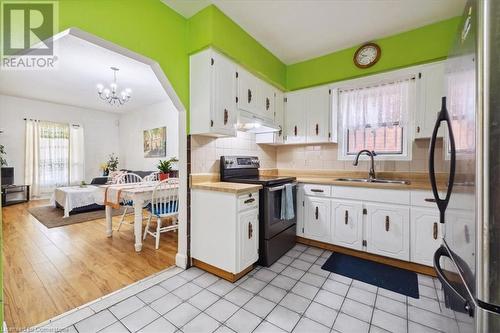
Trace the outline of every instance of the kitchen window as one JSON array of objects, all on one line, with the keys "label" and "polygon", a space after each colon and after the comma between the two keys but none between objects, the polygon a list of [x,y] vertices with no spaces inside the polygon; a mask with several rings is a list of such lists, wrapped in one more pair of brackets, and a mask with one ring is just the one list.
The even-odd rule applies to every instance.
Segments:
[{"label": "kitchen window", "polygon": [[[474,114],[476,100],[475,97],[475,71],[472,69],[449,73],[447,76],[447,82],[448,110],[450,114],[453,133],[454,133],[455,143],[457,153],[473,153],[475,150],[475,112]],[[446,136],[447,158],[449,158],[450,150],[448,139]]]},{"label": "kitchen window", "polygon": [[408,148],[408,142],[407,127],[409,116],[414,105],[416,96],[415,89],[415,81],[413,77],[408,77],[403,79],[390,81],[376,85],[364,86],[347,89],[339,89],[338,95],[339,111],[342,118],[341,159],[352,159],[361,149],[367,149],[376,152],[380,159],[410,159]]}]

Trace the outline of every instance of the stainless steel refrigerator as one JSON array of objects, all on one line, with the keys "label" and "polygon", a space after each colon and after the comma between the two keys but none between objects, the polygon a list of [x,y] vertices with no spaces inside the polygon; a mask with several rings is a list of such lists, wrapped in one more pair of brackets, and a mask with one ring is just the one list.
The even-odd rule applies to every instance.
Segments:
[{"label": "stainless steel refrigerator", "polygon": [[[434,199],[440,211],[440,221],[445,229],[442,244],[434,256],[434,267],[443,286],[445,306],[455,311],[456,318],[464,325],[459,325],[460,332],[500,332],[500,49],[500,0],[470,0],[467,4],[451,51],[446,64],[446,91],[431,140],[429,152],[429,174],[433,189]],[[449,166],[448,180],[444,190],[439,185],[439,178],[435,173],[434,162],[439,126],[445,127],[444,147],[445,157]]]}]

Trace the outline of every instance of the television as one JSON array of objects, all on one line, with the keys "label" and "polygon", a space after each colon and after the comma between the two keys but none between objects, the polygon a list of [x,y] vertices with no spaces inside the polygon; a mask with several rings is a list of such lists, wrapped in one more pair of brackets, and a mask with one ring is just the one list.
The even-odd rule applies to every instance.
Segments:
[{"label": "television", "polygon": [[2,186],[7,185],[13,185],[14,183],[14,168],[12,167],[1,167],[0,171],[1,179],[1,184]]}]

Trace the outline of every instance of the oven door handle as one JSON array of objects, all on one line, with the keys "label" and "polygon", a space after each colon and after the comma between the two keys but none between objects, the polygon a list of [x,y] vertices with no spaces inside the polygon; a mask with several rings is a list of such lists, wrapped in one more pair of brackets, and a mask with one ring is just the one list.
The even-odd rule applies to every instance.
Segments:
[{"label": "oven door handle", "polygon": [[[283,186],[272,187],[267,189],[269,192],[273,192],[277,191],[282,190],[285,188],[285,185],[281,185]],[[293,186],[291,187],[294,187],[299,183],[295,182],[290,184]]]}]

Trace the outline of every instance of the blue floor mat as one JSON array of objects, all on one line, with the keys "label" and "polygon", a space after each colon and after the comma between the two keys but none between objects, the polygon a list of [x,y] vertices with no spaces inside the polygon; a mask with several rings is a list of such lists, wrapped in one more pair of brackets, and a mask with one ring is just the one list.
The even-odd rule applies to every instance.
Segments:
[{"label": "blue floor mat", "polygon": [[404,295],[415,298],[419,298],[418,282],[417,273],[383,264],[348,255],[334,252],[328,259],[322,267],[322,269],[351,278]]}]

